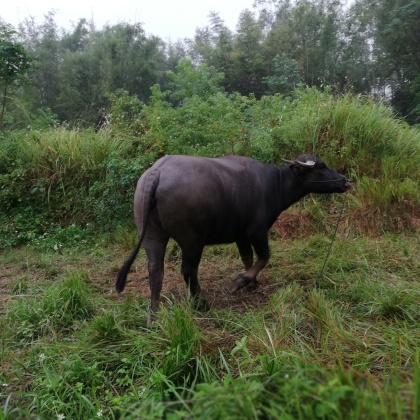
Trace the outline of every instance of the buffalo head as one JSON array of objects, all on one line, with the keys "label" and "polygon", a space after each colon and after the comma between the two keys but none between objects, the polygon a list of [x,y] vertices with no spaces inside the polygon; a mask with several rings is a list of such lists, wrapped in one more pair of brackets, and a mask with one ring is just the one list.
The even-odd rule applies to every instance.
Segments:
[{"label": "buffalo head", "polygon": [[282,160],[289,164],[290,168],[296,178],[298,178],[302,186],[310,193],[341,193],[353,188],[353,185],[347,177],[338,173],[327,166],[321,159],[309,154],[305,154],[292,161],[284,159]]}]

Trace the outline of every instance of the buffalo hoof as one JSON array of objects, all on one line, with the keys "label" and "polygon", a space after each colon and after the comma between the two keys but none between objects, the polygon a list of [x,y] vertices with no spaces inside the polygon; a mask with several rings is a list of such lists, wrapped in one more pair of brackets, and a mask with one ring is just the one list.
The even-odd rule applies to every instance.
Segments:
[{"label": "buffalo hoof", "polygon": [[207,300],[202,297],[198,297],[194,299],[194,309],[200,312],[208,312],[211,308],[211,306]]},{"label": "buffalo hoof", "polygon": [[155,318],[155,314],[153,313],[149,313],[148,317],[147,318],[147,328],[150,328]]},{"label": "buffalo hoof", "polygon": [[256,283],[256,279],[252,279],[244,276],[240,273],[231,283],[229,289],[231,293],[234,293],[246,286],[250,284],[252,284]]},{"label": "buffalo hoof", "polygon": [[256,290],[259,285],[259,283],[257,279],[255,279],[249,282],[251,283],[248,284],[248,288],[251,292],[252,291]]}]

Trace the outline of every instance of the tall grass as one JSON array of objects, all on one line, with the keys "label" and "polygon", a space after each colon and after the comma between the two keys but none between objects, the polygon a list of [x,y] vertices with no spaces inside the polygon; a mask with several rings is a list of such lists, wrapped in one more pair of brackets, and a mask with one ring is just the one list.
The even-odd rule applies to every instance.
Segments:
[{"label": "tall grass", "polygon": [[[127,133],[119,124],[117,128],[111,125],[100,131],[59,128],[44,131],[12,132],[0,145],[0,195],[1,215],[0,242],[5,246],[37,240],[45,233],[52,237],[51,227],[93,224],[95,228],[112,230],[114,225],[125,225],[131,218],[132,198],[137,179],[162,154],[182,153],[212,156],[234,153],[248,155],[269,163],[282,164],[281,157],[293,158],[302,153],[312,152],[324,158],[330,166],[345,174],[357,183],[358,193],[347,197],[348,222],[355,226],[357,233],[376,233],[418,229],[420,195],[419,191],[420,171],[417,160],[420,150],[420,132],[394,117],[389,109],[368,99],[347,95],[337,97],[312,89],[296,90],[293,100],[279,96],[265,97],[258,101],[253,98],[218,93],[207,98],[193,97],[187,99],[177,108],[158,96],[136,116],[136,123],[143,127],[134,137],[127,122]],[[306,208],[321,229],[328,228],[327,215],[336,205],[334,198],[311,197],[305,201]]]},{"label": "tall grass", "polygon": [[111,227],[110,222],[120,223],[124,224],[130,211],[136,180],[150,163],[150,157],[136,153],[136,141],[112,136],[105,130],[98,132],[91,130],[69,130],[62,127],[53,130],[38,132],[14,132],[0,146],[0,177],[3,185],[0,191],[1,219],[0,235],[3,245],[13,245],[30,240],[42,241],[42,235],[49,231],[59,233],[59,228],[74,225],[85,226],[88,222],[104,229]]},{"label": "tall grass", "polygon": [[[420,132],[394,117],[391,110],[385,106],[376,104],[368,99],[347,95],[338,98],[311,89],[303,91],[296,91],[295,99],[287,103],[278,98],[272,98],[269,103],[273,106],[275,119],[262,127],[265,132],[270,131],[274,153],[273,160],[278,163],[283,155],[290,157],[305,152],[313,152],[324,158],[330,165],[343,173],[356,182],[357,188],[356,197],[347,199],[347,206],[350,210],[349,218],[357,233],[380,233],[388,231],[400,231],[405,229],[418,230],[418,211],[420,200],[419,190],[420,176],[420,167],[417,162],[420,150]],[[261,106],[264,101],[260,101],[256,107]],[[325,212],[320,216],[325,219]]]}]

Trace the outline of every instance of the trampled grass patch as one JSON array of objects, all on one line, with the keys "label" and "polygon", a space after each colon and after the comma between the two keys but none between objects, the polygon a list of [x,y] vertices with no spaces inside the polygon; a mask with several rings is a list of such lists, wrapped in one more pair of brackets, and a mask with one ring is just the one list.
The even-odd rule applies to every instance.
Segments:
[{"label": "trampled grass patch", "polygon": [[329,242],[320,234],[301,239],[271,239],[272,260],[262,274],[259,288],[230,295],[223,290],[242,265],[232,246],[209,248],[205,253],[200,270],[202,290],[214,306],[208,313],[195,312],[188,301],[175,252],[168,252],[162,308],[151,328],[147,330],[148,293],[144,253],[137,258],[123,297],[112,292],[115,272],[125,252],[127,235],[119,232],[120,244],[81,249],[64,247],[61,254],[28,247],[0,253],[2,300],[0,395],[4,419],[65,417],[70,418],[198,418],[332,418],[414,418],[418,415],[420,374],[419,360],[420,330],[419,319],[420,267],[417,237],[390,235],[376,238],[338,237],[319,288],[314,288]]}]

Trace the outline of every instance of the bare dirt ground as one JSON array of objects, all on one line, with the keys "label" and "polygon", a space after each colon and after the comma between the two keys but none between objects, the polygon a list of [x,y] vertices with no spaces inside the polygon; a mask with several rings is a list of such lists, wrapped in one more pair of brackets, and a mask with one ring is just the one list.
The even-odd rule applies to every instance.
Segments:
[{"label": "bare dirt ground", "polygon": [[[219,264],[224,257],[219,256],[219,258],[215,257],[205,261],[200,265],[199,276],[199,280],[202,291],[202,295],[210,304],[213,309],[235,309],[239,310],[254,309],[266,304],[272,295],[280,285],[267,282],[267,276],[264,272],[260,275],[258,285],[256,288],[247,287],[233,294],[228,289],[231,280],[235,278],[237,274],[243,270],[239,261],[229,261],[232,263],[227,267],[221,267]],[[183,279],[180,273],[180,263],[168,262],[165,266],[165,274],[162,291],[162,303],[167,299],[174,301],[179,301],[187,298],[187,289]],[[128,295],[134,296],[139,295],[145,298],[150,298],[150,294],[146,264],[137,270],[129,274],[127,284],[125,289],[121,296]]]},{"label": "bare dirt ground", "polygon": [[[91,263],[86,256],[75,262],[66,261],[66,255],[60,256],[51,254],[50,261],[43,263],[40,267],[37,261],[37,254],[31,253],[27,255],[25,262],[5,261],[0,251],[0,307],[8,301],[26,292],[20,288],[28,288],[33,294],[33,286],[39,283],[51,283],[63,277],[70,270],[83,268],[87,270],[96,291],[111,299],[124,299],[128,296],[140,296],[146,298],[150,297],[147,267],[147,263],[144,254],[138,257],[129,274],[127,284],[123,293],[119,296],[114,290],[114,283],[118,264],[115,262],[104,264]],[[254,308],[266,303],[278,286],[266,282],[266,273],[261,274],[259,284],[256,289],[246,288],[234,294],[230,293],[228,289],[230,282],[239,272],[243,271],[239,257],[235,258],[231,256],[226,257],[222,255],[210,256],[205,255],[200,266],[199,275],[202,294],[215,309],[240,308]],[[177,301],[187,298],[187,290],[180,271],[180,261],[166,261],[165,266],[165,274],[162,292],[162,303],[166,299]]]},{"label": "bare dirt ground", "polygon": [[[150,298],[146,257],[142,251],[137,258],[128,277],[126,288],[120,296],[114,290],[115,275],[130,251],[113,248],[98,257],[68,252],[64,249],[62,254],[52,252],[40,253],[24,247],[14,250],[0,250],[0,313],[4,312],[4,306],[7,301],[25,293],[21,288],[26,286],[33,294],[33,286],[39,283],[51,283],[63,277],[69,270],[86,269],[96,292],[112,300],[123,300],[128,296]],[[266,304],[278,288],[285,285],[281,280],[272,275],[270,267],[266,267],[260,275],[257,288],[246,287],[233,294],[228,290],[230,283],[243,269],[238,253],[233,246],[227,250],[221,248],[214,252],[205,250],[199,269],[199,280],[203,296],[214,309],[234,309],[239,311],[254,309]],[[161,300],[179,301],[187,298],[187,290],[180,271],[180,259],[179,250],[169,251],[165,263],[165,272]],[[295,213],[284,213],[273,227],[269,235],[281,238],[285,237],[294,238],[314,234],[309,216],[306,212],[300,211]]]}]

